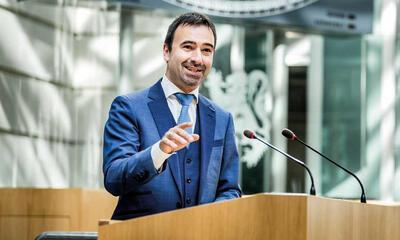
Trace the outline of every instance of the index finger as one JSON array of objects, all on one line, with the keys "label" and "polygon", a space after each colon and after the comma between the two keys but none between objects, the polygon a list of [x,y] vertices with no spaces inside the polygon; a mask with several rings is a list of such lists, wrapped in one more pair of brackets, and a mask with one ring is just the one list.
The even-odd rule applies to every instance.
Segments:
[{"label": "index finger", "polygon": [[185,129],[192,126],[194,124],[191,122],[185,122],[183,123],[182,123],[176,126],[179,128],[184,129]]}]

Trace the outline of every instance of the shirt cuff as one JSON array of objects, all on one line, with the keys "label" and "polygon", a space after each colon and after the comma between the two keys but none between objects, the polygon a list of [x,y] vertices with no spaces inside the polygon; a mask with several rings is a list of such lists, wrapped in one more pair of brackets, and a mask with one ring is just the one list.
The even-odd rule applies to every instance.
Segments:
[{"label": "shirt cuff", "polygon": [[160,140],[152,146],[151,151],[151,155],[155,169],[157,169],[158,173],[162,168],[162,166],[165,160],[171,156],[173,154],[169,154],[162,151],[159,146]]}]

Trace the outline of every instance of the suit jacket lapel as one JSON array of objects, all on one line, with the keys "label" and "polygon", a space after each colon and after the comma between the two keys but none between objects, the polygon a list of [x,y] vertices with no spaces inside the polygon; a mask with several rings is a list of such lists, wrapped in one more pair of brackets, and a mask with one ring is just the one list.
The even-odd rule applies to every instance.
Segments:
[{"label": "suit jacket lapel", "polygon": [[214,141],[215,123],[216,125],[215,113],[214,109],[207,101],[203,96],[199,95],[199,101],[198,105],[199,109],[199,117],[196,119],[200,120],[200,125],[201,129],[200,130],[201,155],[201,159],[200,180],[201,178],[199,189],[199,194],[198,198],[200,203],[205,189],[207,188],[207,182],[208,180],[207,175],[207,171],[209,164],[210,160],[210,156]]},{"label": "suit jacket lapel", "polygon": [[[151,112],[154,120],[156,124],[160,138],[161,139],[164,134],[172,127],[176,125],[176,123],[169,109],[167,101],[165,95],[161,86],[161,80],[154,85],[150,88],[148,96],[153,101],[149,101],[148,105]],[[174,178],[175,183],[177,187],[182,199],[182,192],[183,192],[181,184],[181,173],[177,154],[172,154],[168,160],[167,166],[168,165]]]}]

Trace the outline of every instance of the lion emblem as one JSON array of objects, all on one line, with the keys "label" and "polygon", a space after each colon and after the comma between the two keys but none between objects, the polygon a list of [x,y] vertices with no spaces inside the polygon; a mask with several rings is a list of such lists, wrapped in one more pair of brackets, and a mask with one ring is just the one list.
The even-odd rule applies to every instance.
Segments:
[{"label": "lion emblem", "polygon": [[209,97],[226,109],[230,111],[234,118],[238,147],[241,154],[241,161],[245,162],[248,168],[253,167],[262,159],[264,154],[268,149],[263,145],[256,141],[245,138],[242,133],[246,129],[252,130],[264,138],[269,139],[270,137],[272,117],[272,89],[267,75],[262,70],[254,70],[247,74],[246,72],[235,72],[229,75],[224,80],[221,72],[213,68],[209,75],[207,80],[204,85],[207,89],[209,93]]}]

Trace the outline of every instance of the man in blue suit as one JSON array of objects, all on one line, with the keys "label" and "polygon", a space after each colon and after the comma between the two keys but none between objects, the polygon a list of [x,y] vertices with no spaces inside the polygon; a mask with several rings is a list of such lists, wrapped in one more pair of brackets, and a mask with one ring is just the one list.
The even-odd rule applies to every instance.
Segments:
[{"label": "man in blue suit", "polygon": [[104,158],[103,167],[105,188],[112,194],[120,197],[112,218],[122,220],[155,213],[240,197],[241,193],[238,183],[238,174],[239,164],[237,148],[235,144],[235,134],[232,116],[199,93],[199,87],[211,69],[216,42],[216,33],[214,24],[204,15],[196,13],[187,13],[176,18],[169,27],[163,47],[163,55],[167,65],[166,72],[162,79],[149,88],[139,92],[117,97],[112,103],[104,134]]}]

